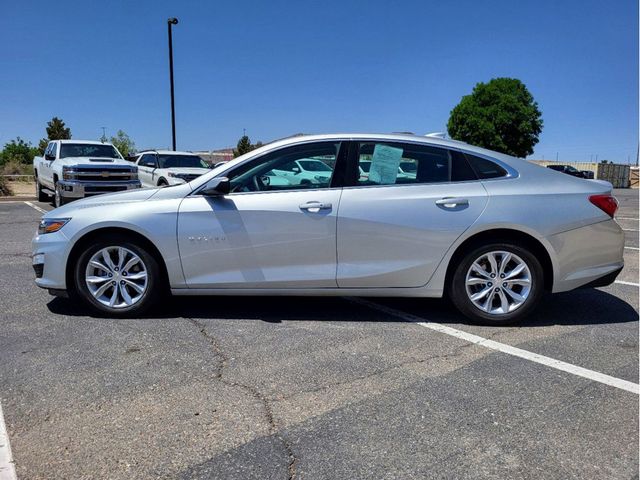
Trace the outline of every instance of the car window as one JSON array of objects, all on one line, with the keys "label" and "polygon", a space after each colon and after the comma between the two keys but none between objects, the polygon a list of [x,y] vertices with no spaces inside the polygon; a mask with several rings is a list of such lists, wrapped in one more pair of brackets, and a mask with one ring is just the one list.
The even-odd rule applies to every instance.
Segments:
[{"label": "car window", "polygon": [[292,190],[330,188],[338,153],[340,148],[340,143],[328,142],[298,145],[285,148],[265,154],[245,164],[239,166],[227,175],[231,184],[231,192],[239,193],[244,192]]},{"label": "car window", "polygon": [[185,155],[163,154],[159,154],[158,157],[159,168],[208,168],[208,164],[200,157],[196,155]]},{"label": "car window", "polygon": [[138,165],[148,167],[156,167],[156,158],[155,154],[143,154],[138,162]]},{"label": "car window", "polygon": [[480,179],[486,179],[503,177],[507,175],[507,171],[496,163],[480,157],[466,153],[464,154]]},{"label": "car window", "polygon": [[56,143],[52,143],[51,145],[50,154],[51,156],[56,157],[57,153],[57,145]]},{"label": "car window", "polygon": [[357,181],[357,185],[387,185],[437,183],[460,181],[476,180],[477,176],[468,164],[464,156],[455,152],[442,148],[406,143],[361,142],[358,147],[359,177]]},{"label": "car window", "polygon": [[84,144],[62,143],[60,151],[60,158],[77,157],[95,157],[121,159],[122,158],[117,151],[112,145],[100,144]]}]

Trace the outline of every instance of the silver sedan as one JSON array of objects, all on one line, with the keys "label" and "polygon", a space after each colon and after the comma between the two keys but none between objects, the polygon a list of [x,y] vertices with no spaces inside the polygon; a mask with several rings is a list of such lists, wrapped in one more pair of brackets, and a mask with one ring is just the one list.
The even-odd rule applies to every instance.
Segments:
[{"label": "silver sedan", "polygon": [[[95,311],[114,316],[139,314],[161,300],[167,291],[175,295],[311,295],[433,297],[448,295],[463,314],[474,321],[495,324],[513,323],[531,313],[546,292],[563,292],[580,287],[610,285],[623,267],[623,232],[613,218],[618,205],[608,183],[571,177],[521,160],[454,141],[408,135],[345,134],[296,137],[265,145],[188,183],[166,188],[119,193],[84,199],[46,213],[33,240],[33,262],[37,285],[57,295],[70,295]],[[302,172],[299,165],[323,165],[323,172]],[[302,174],[313,175],[314,182],[295,181]],[[282,182],[275,178],[282,171]]]}]

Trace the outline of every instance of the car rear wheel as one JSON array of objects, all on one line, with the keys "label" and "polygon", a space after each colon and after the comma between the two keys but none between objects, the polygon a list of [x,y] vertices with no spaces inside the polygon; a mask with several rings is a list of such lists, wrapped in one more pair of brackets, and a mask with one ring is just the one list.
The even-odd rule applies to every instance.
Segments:
[{"label": "car rear wheel", "polygon": [[534,310],[544,292],[543,268],[537,258],[526,249],[516,245],[507,243],[497,243],[477,247],[464,256],[455,269],[450,286],[450,296],[457,309],[474,322],[488,324],[511,324],[522,320]]},{"label": "car rear wheel", "polygon": [[75,291],[84,303],[94,311],[116,317],[129,316],[142,314],[158,301],[163,290],[163,280],[158,262],[145,248],[120,236],[113,236],[101,240],[89,246],[80,256],[76,264],[74,277]]}]

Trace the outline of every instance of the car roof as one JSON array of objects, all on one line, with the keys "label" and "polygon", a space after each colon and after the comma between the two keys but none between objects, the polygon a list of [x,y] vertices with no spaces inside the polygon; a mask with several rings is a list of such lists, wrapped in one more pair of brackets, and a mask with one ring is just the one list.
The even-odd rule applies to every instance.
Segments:
[{"label": "car roof", "polygon": [[64,139],[60,140],[54,140],[59,142],[62,144],[72,143],[73,144],[83,144],[102,145],[108,145],[112,146],[112,143],[108,142],[95,141],[91,140],[83,140],[67,139]]},{"label": "car roof", "polygon": [[148,150],[144,150],[137,152],[137,156],[138,155],[146,153],[155,153],[165,155],[181,155],[198,156],[198,155],[192,152],[182,151],[162,150],[146,149]]}]

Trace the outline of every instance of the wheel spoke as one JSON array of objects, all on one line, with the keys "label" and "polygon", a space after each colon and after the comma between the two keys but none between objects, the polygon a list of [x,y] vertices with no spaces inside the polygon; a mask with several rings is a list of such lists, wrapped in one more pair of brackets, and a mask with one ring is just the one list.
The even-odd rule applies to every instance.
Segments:
[{"label": "wheel spoke", "polygon": [[144,288],[141,286],[128,279],[123,279],[126,283],[126,284],[130,286],[140,294],[141,294],[144,292]]},{"label": "wheel spoke", "polygon": [[132,258],[128,260],[124,266],[122,267],[122,271],[124,272],[128,272],[133,266],[140,262],[140,258],[136,256],[132,256]]},{"label": "wheel spoke", "polygon": [[102,263],[97,260],[93,259],[89,262],[89,265],[102,270],[106,272],[112,272],[112,270],[108,267]]},{"label": "wheel spoke", "polygon": [[109,301],[109,306],[113,307],[117,304],[116,303],[118,296],[119,289],[117,287],[119,286],[115,285],[113,289],[113,292]]},{"label": "wheel spoke", "polygon": [[488,287],[470,296],[471,300],[475,302],[483,298],[490,292],[493,290],[493,287]]},{"label": "wheel spoke", "polygon": [[476,285],[483,284],[487,284],[488,280],[489,279],[483,278],[472,277],[467,280],[467,284],[470,285]]},{"label": "wheel spoke", "polygon": [[122,269],[126,256],[126,251],[121,247],[119,247],[118,250],[118,264],[117,266],[119,270],[123,270]]},{"label": "wheel spoke", "polygon": [[119,286],[120,294],[127,305],[132,305],[133,301],[127,290],[126,285],[120,284]]},{"label": "wheel spoke", "polygon": [[112,261],[109,253],[107,249],[102,250],[102,257],[106,266],[108,267],[110,271],[113,271],[115,267]]},{"label": "wheel spoke", "polygon": [[482,309],[487,312],[490,312],[493,301],[494,296],[494,292],[490,289],[490,293],[485,301],[482,305]]},{"label": "wheel spoke", "polygon": [[497,273],[498,271],[497,261],[496,260],[495,253],[491,253],[487,254],[487,258],[489,262],[491,269],[490,273]]},{"label": "wheel spoke", "polygon": [[474,262],[471,267],[472,270],[476,273],[487,279],[491,279],[489,272],[488,272],[481,267],[477,262]]},{"label": "wheel spoke", "polygon": [[519,294],[508,288],[504,288],[504,290],[511,298],[517,302],[524,302],[525,298],[525,297]]},{"label": "wheel spoke", "polygon": [[147,273],[144,271],[140,271],[142,272],[137,272],[133,274],[129,274],[126,278],[126,280],[132,280],[130,281],[139,280],[145,280],[147,277]]},{"label": "wheel spoke", "polygon": [[524,263],[520,263],[515,267],[510,272],[506,273],[505,278],[502,280],[509,280],[514,278],[521,274],[527,267]]},{"label": "wheel spoke", "polygon": [[505,273],[505,269],[508,264],[511,260],[512,256],[512,254],[508,252],[507,252],[502,256],[500,264],[499,273],[499,274],[503,274]]},{"label": "wheel spoke", "polygon": [[99,299],[112,285],[110,282],[104,284],[98,288],[93,292],[92,293],[95,298]]},{"label": "wheel spoke", "polygon": [[110,278],[106,276],[90,276],[85,278],[88,283],[94,284],[98,284],[110,280]]},{"label": "wheel spoke", "polygon": [[503,290],[501,289],[498,293],[500,299],[501,305],[502,313],[508,313],[510,304],[508,299]]}]

